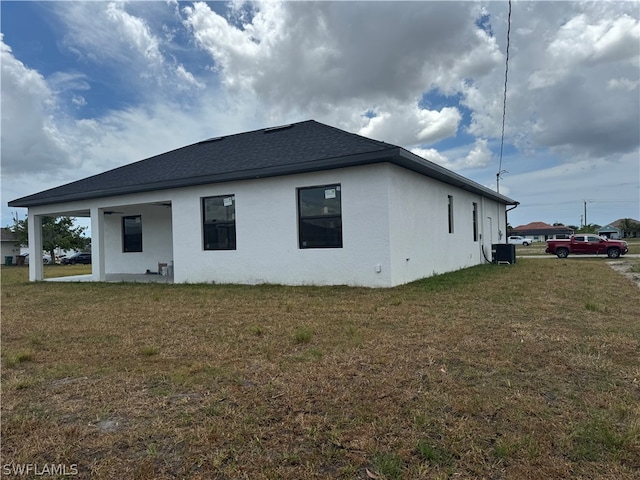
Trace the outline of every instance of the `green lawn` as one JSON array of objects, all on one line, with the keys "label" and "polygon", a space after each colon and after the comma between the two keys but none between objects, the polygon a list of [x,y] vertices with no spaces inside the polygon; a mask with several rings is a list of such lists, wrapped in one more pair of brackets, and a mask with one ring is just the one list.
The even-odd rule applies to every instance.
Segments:
[{"label": "green lawn", "polygon": [[2,267],[2,465],[41,464],[77,465],[77,478],[166,479],[250,478],[255,479],[579,478],[633,479],[640,469],[640,292],[634,283],[611,269],[605,259],[521,259],[513,266],[484,265],[390,289],[212,285],[28,283],[26,268]]}]

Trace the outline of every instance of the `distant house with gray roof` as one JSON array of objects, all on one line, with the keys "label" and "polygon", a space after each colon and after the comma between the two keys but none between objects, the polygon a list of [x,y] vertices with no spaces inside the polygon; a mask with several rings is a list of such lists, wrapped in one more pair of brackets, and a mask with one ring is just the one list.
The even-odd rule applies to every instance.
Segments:
[{"label": "distant house with gray roof", "polygon": [[640,236],[640,221],[633,219],[629,219],[633,226],[634,223],[636,227],[633,231],[624,231],[624,223],[625,219],[619,219],[615,221],[602,227],[597,231],[598,235],[605,236],[612,239],[619,239],[627,237],[631,237]]},{"label": "distant house with gray roof", "polygon": [[[506,207],[517,202],[395,145],[359,136],[311,120],[289,125],[212,138],[45,191],[11,201],[10,207],[28,207],[30,256],[42,250],[41,217],[51,215],[90,217],[91,227],[92,274],[85,279],[104,282],[110,275],[154,272],[166,265],[162,272],[172,274],[174,282],[272,283],[296,285],[350,285],[389,287],[432,275],[479,264],[490,254],[492,244],[506,241]],[[30,280],[42,280],[42,264],[33,261],[30,265]]]}]

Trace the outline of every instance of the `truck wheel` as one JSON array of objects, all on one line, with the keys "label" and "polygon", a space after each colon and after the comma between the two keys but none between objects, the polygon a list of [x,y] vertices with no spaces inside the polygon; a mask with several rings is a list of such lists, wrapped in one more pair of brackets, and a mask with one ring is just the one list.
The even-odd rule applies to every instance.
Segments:
[{"label": "truck wheel", "polygon": [[616,248],[609,248],[607,252],[607,256],[610,258],[618,258],[620,255],[620,250]]},{"label": "truck wheel", "polygon": [[523,246],[527,246],[530,244],[527,242],[523,242],[522,244]]},{"label": "truck wheel", "polygon": [[556,254],[558,258],[567,258],[567,257],[569,253],[568,249],[564,248],[559,248],[556,250]]}]

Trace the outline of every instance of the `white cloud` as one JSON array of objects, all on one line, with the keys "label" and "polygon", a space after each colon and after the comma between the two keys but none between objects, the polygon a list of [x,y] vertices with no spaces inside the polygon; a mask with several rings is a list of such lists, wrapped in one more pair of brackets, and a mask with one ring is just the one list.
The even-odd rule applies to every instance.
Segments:
[{"label": "white cloud", "polygon": [[471,148],[459,148],[454,151],[450,151],[450,155],[446,155],[433,148],[426,148],[418,147],[411,149],[411,152],[446,168],[457,172],[469,169],[474,169],[486,167],[492,159],[492,152],[488,147],[487,140],[483,139],[477,139]]},{"label": "white cloud", "polygon": [[[640,146],[640,111],[637,93],[633,93],[634,83],[640,76],[640,34],[637,9],[625,2],[613,3],[606,2],[570,4],[565,2],[538,2],[521,5],[526,9],[526,21],[517,4],[513,21],[526,22],[529,28],[512,30],[505,140],[522,148],[552,148],[557,158],[571,161],[584,155],[599,157],[630,152]],[[472,125],[471,133],[490,137],[491,124],[495,130],[499,123],[502,103],[499,94],[487,95],[487,85],[474,85],[474,95],[467,98],[477,124]],[[489,102],[483,109],[482,101]]]},{"label": "white cloud", "polygon": [[377,116],[370,118],[365,118],[365,125],[357,132],[361,135],[395,144],[408,145],[419,143],[432,143],[455,135],[461,118],[459,111],[452,107],[446,107],[439,111],[423,109],[417,107],[403,106],[404,108],[397,108],[390,112],[388,111],[376,112]]},{"label": "white cloud", "polygon": [[411,149],[411,152],[425,159],[435,163],[446,168],[450,168],[451,163],[447,157],[443,155],[435,149],[429,148],[425,149],[425,148],[416,147],[416,148]]},{"label": "white cloud", "polygon": [[622,89],[630,91],[637,89],[640,84],[640,80],[634,80],[627,78],[616,78],[610,79],[607,83],[607,89],[611,90]]},{"label": "white cloud", "polygon": [[560,27],[557,32],[554,40],[550,42],[546,49],[546,60],[544,68],[533,73],[530,79],[529,85],[531,89],[543,88],[556,84],[571,74],[576,67],[580,65],[586,66],[619,62],[629,62],[637,65],[640,40],[640,21],[626,15],[616,18],[590,18],[583,13],[576,16]]},{"label": "white cloud", "polygon": [[[458,3],[404,3],[401,8],[392,3],[371,3],[365,10],[359,4],[343,3],[337,4],[325,3],[267,2],[257,4],[250,13],[236,6],[236,11],[242,11],[242,22],[235,22],[211,10],[208,5],[200,3],[184,8],[185,20],[200,47],[209,53],[223,82],[231,91],[255,93],[269,108],[271,116],[313,117],[353,130],[360,127],[361,119],[351,112],[375,111],[378,116],[360,131],[368,135],[383,135],[385,139],[410,144],[435,141],[455,134],[461,116],[453,106],[433,111],[418,108],[418,100],[424,91],[434,88],[452,90],[461,75],[483,75],[496,66],[496,59],[501,58],[494,40],[473,26],[475,10]],[[389,24],[404,26],[389,30]],[[412,126],[408,128],[397,127],[398,123]],[[456,36],[444,34],[457,30]]]},{"label": "white cloud", "polygon": [[56,125],[55,116],[57,107],[54,92],[50,89],[42,75],[26,66],[14,57],[10,47],[5,44],[0,33],[1,76],[2,75],[1,89],[2,106],[1,113],[2,118],[1,149],[3,178],[16,173],[53,172],[70,165],[69,158],[69,146]]},{"label": "white cloud", "polygon": [[53,11],[66,26],[67,32],[64,38],[64,45],[83,62],[103,67],[112,66],[110,73],[142,96],[152,96],[158,89],[162,89],[164,94],[175,98],[173,91],[177,90],[182,93],[197,92],[205,87],[204,83],[196,79],[181,62],[177,61],[170,55],[163,52],[174,37],[167,35],[165,25],[156,25],[157,34],[145,18],[129,12],[126,8],[141,9],[140,15],[147,14],[153,20],[154,9],[158,9],[158,4],[147,2],[140,3],[92,2],[59,2]]},{"label": "white cloud", "polygon": [[78,107],[82,107],[86,105],[87,103],[85,98],[79,95],[73,95],[72,99],[72,103]]},{"label": "white cloud", "polygon": [[126,12],[123,3],[84,2],[66,2],[61,5],[56,5],[54,12],[66,24],[67,32],[64,38],[65,45],[83,59],[96,62],[111,62],[123,65],[157,66],[162,64],[164,60],[159,45],[158,39],[154,37],[145,21]]},{"label": "white cloud", "polygon": [[90,90],[90,86],[88,82],[85,74],[78,72],[55,72],[46,79],[48,86],[57,94],[66,91],[85,91]]},{"label": "white cloud", "polygon": [[157,38],[152,35],[146,22],[142,19],[131,15],[124,11],[121,5],[113,3],[109,3],[105,12],[104,16],[108,21],[108,25],[115,28],[118,35],[121,40],[120,46],[127,45],[136,53],[147,61],[151,65],[161,65],[164,60],[159,48],[159,42]]},{"label": "white cloud", "polygon": [[[403,146],[434,162],[460,172],[471,171],[481,184],[494,183],[502,119],[507,6],[505,2],[370,2],[249,2],[184,4],[172,2],[46,2],[39,7],[47,9],[66,57],[64,67],[48,65],[46,76],[20,62],[5,43],[2,47],[2,134],[3,196],[14,198],[174,148],[204,138],[312,118],[357,133]],[[505,158],[507,174],[501,182],[501,191],[526,200],[540,193],[556,198],[547,185],[579,197],[583,188],[598,188],[595,177],[611,192],[629,192],[628,187],[617,188],[621,175],[636,183],[640,142],[640,51],[639,14],[633,2],[513,2],[505,139],[507,147],[518,149]],[[127,92],[95,113],[96,90],[103,92],[106,84]],[[483,29],[476,24],[480,15],[487,15]],[[574,169],[573,165],[594,165],[598,168]],[[549,178],[534,173],[548,169]]]},{"label": "white cloud", "polygon": [[491,162],[493,155],[491,151],[488,147],[488,143],[486,139],[477,138],[473,148],[465,158],[463,163],[466,168],[477,168],[486,167]]},{"label": "white cloud", "polygon": [[[180,64],[176,68],[175,72],[178,80],[183,80],[178,82],[178,88],[182,90],[187,89],[194,87],[198,89],[204,89],[206,84],[196,79],[192,73],[186,70],[184,66]],[[183,86],[186,82],[187,87]]]}]

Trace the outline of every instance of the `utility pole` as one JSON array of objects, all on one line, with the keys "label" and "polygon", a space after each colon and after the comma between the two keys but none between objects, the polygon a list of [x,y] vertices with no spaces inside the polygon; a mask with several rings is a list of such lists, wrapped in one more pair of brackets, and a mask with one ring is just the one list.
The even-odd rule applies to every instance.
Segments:
[{"label": "utility pole", "polygon": [[499,181],[503,173],[510,173],[506,170],[500,170],[496,175],[496,181],[497,193],[500,193],[499,186]]},{"label": "utility pole", "polygon": [[584,204],[584,225],[586,228],[587,224],[587,202],[585,199]]}]

